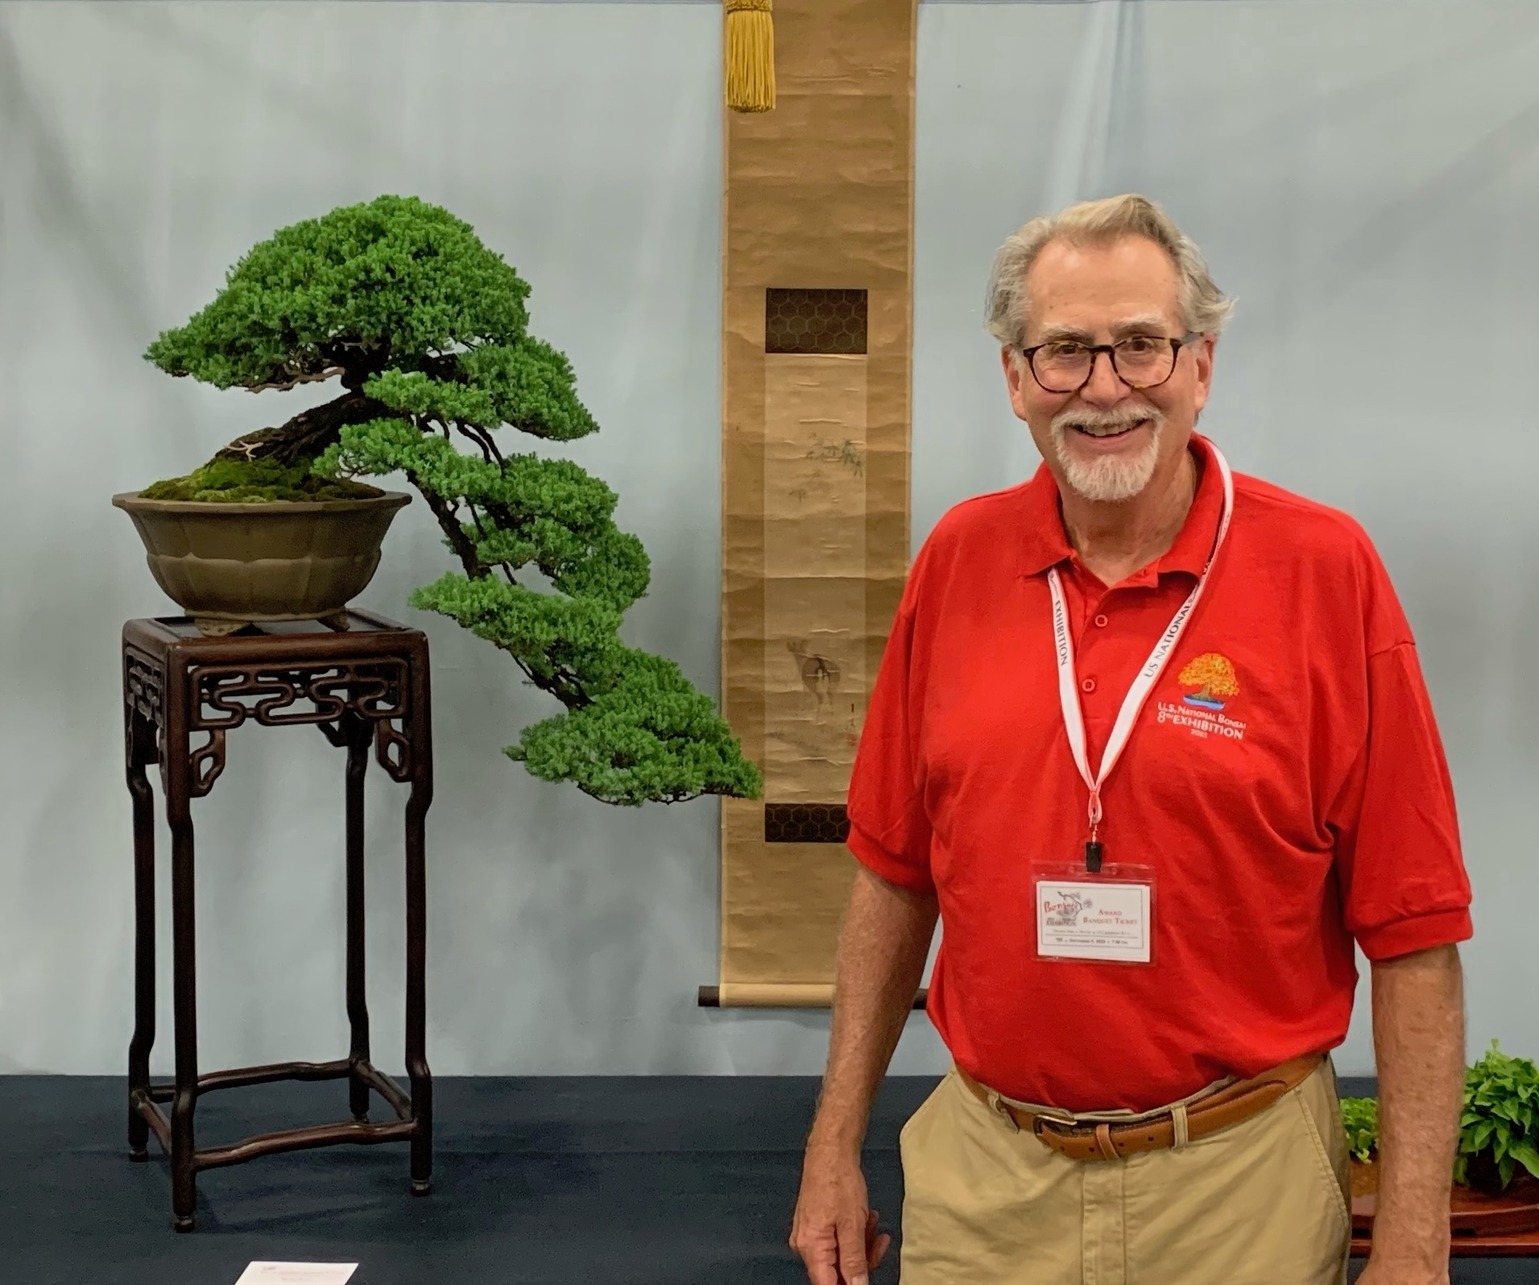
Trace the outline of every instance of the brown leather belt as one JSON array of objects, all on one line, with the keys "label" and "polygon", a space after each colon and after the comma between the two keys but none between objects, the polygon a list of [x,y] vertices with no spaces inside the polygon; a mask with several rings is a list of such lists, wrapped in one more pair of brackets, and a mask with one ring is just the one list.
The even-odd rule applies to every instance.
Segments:
[{"label": "brown leather belt", "polygon": [[[999,1099],[959,1066],[955,1068],[961,1081],[979,1100],[993,1107],[1060,1154],[1079,1161],[1113,1160],[1134,1153],[1166,1149],[1175,1145],[1177,1133],[1176,1112],[1172,1107],[1133,1122],[1120,1123],[1111,1121],[1076,1123],[1024,1110]],[[1314,1054],[1288,1062],[1251,1079],[1232,1083],[1186,1106],[1187,1140],[1205,1137],[1238,1124],[1260,1113],[1307,1079],[1322,1064],[1325,1054]]]}]

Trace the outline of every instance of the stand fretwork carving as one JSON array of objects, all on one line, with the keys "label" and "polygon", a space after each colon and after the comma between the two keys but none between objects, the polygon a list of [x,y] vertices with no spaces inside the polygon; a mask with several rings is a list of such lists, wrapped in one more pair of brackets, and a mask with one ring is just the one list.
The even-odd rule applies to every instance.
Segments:
[{"label": "stand fretwork carving", "polygon": [[[136,921],[136,1022],[129,1055],[129,1138],[131,1158],[144,1160],[151,1131],[171,1158],[174,1227],[183,1232],[194,1228],[197,1172],[281,1151],[346,1143],[410,1142],[411,1191],[426,1194],[431,1175],[432,1087],[425,1052],[425,815],[433,795],[429,663],[425,634],[356,609],[334,626],[317,622],[269,626],[208,638],[187,618],[128,621],[123,630],[122,651],[127,786],[133,799]],[[228,733],[250,722],[263,726],[313,725],[348,755],[345,775],[348,1058],[322,1063],[286,1063],[199,1075],[197,1059],[192,799],[206,796],[225,770]],[[390,779],[410,786],[405,812],[407,956],[405,1048],[409,1093],[372,1065],[364,977],[364,782],[370,748]],[[192,1131],[197,1098],[210,1090],[292,1079],[348,1079],[352,1122],[270,1133],[224,1147],[197,1149]],[[154,796],[145,768],[157,763],[172,839],[175,1076],[169,1084],[152,1084],[148,1062],[155,1031]],[[370,1092],[382,1096],[395,1118],[378,1124],[369,1120]],[[158,1104],[172,1103],[169,1120]]]}]

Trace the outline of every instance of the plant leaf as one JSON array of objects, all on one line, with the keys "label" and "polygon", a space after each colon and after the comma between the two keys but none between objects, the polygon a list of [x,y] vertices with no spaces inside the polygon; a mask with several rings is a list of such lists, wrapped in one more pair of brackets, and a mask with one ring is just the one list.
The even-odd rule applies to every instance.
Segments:
[{"label": "plant leaf", "polygon": [[1510,1156],[1522,1165],[1532,1176],[1539,1177],[1539,1150],[1531,1140],[1525,1138],[1512,1145],[1509,1149]]}]

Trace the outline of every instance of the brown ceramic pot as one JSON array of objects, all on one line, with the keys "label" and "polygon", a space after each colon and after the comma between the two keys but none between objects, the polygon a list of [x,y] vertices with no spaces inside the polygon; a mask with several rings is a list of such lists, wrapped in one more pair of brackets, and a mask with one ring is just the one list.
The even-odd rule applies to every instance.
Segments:
[{"label": "brown ceramic pot", "polygon": [[251,621],[339,619],[349,601],[366,587],[379,565],[383,538],[397,511],[412,499],[409,493],[381,491],[378,496],[327,501],[234,503],[146,500],[137,491],[113,495],[112,504],[128,512],[146,548],[149,568],[161,589],[209,634],[228,633]]}]

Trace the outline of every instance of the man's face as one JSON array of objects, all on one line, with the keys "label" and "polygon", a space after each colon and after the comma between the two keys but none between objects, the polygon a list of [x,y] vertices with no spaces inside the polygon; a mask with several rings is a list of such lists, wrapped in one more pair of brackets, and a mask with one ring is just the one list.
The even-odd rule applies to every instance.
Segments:
[{"label": "man's face", "polygon": [[[1004,367],[1013,410],[1026,424],[1057,482],[1089,500],[1115,503],[1133,499],[1157,477],[1169,477],[1176,469],[1207,396],[1211,380],[1213,339],[1205,337],[1181,348],[1168,379],[1160,385],[1136,390],[1116,374],[1108,354],[1097,354],[1089,381],[1075,393],[1044,390],[1017,350],[1003,350]],[[1131,337],[1180,338],[1184,332],[1179,309],[1179,278],[1174,263],[1162,247],[1142,236],[1126,236],[1109,243],[1078,246],[1062,240],[1050,242],[1039,254],[1026,277],[1028,318],[1027,347],[1049,341],[1071,341],[1089,345],[1110,344]]]}]

